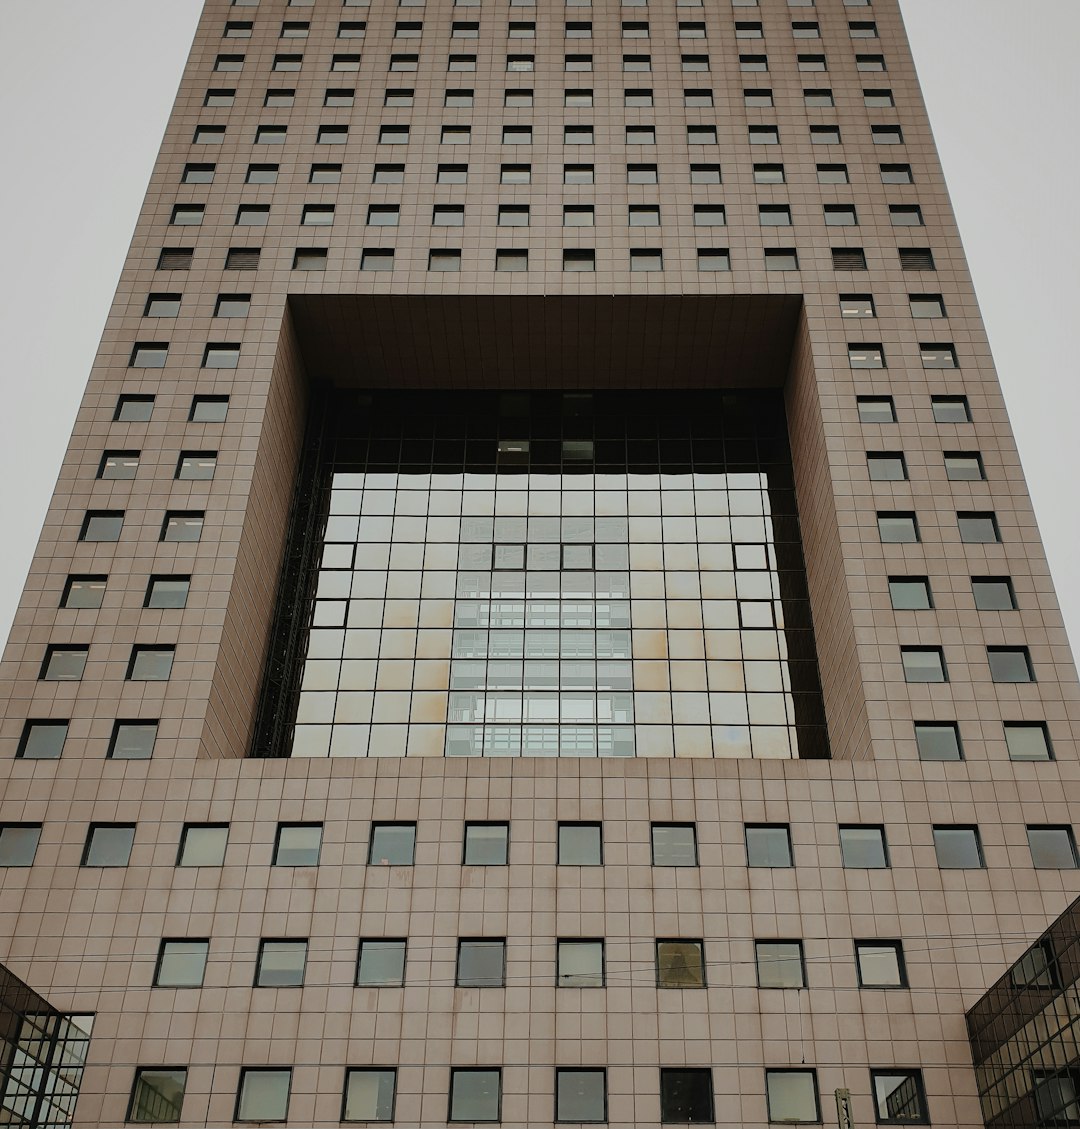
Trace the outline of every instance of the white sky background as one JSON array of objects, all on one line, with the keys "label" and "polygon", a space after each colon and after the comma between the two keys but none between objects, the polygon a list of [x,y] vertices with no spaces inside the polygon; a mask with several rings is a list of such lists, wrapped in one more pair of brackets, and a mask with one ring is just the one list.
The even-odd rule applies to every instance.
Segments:
[{"label": "white sky background", "polygon": [[[0,0],[0,43],[5,47],[0,77],[0,214],[4,221],[0,275],[0,639],[7,636],[201,9],[201,0],[54,0],[44,3]],[[1080,38],[1080,3],[1073,0],[901,0],[931,118],[1070,636],[1080,641],[1080,531],[1077,520],[1080,492],[1080,387],[1076,362],[1080,303],[1080,73],[1075,57]]]}]

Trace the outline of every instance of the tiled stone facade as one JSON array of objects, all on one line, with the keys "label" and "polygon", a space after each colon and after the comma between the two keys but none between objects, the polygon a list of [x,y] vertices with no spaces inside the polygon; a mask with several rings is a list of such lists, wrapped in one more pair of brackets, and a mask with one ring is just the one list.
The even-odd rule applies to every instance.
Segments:
[{"label": "tiled stone facade", "polygon": [[[396,1123],[445,1125],[452,1068],[501,1067],[501,1123],[539,1128],[554,1121],[555,1067],[605,1066],[609,1125],[659,1126],[662,1068],[709,1067],[718,1123],[766,1126],[766,1070],[814,1070],[823,1119],[831,1120],[834,1089],[849,1088],[856,1125],[874,1123],[871,1070],[918,1070],[932,1124],[967,1129],[982,1123],[963,1014],[1080,891],[1077,869],[1034,867],[1027,828],[1068,826],[1080,792],[1074,671],[895,0],[623,5],[472,5],[208,0],[2,667],[0,825],[41,824],[32,864],[0,868],[0,961],[62,1011],[96,1015],[75,1124],[108,1127],[124,1121],[138,1068],[187,1068],[181,1124],[230,1123],[243,1067],[291,1067],[290,1124],[338,1124],[347,1067],[397,1067]],[[340,375],[355,386],[507,388],[687,387],[709,382],[678,363],[713,342],[745,358],[721,383],[783,385],[832,760],[634,758],[581,761],[249,758],[304,430],[308,382]],[[460,937],[506,938],[506,988],[455,988],[454,957]],[[303,988],[253,987],[260,938],[308,938]],[[361,937],[408,938],[404,987],[353,987]],[[606,987],[558,988],[554,955],[558,938],[605,939]],[[654,945],[664,937],[704,941],[706,988],[658,989]],[[758,989],[754,940],[803,940],[806,989]],[[153,987],[161,940],[209,939],[203,988]],[[902,940],[908,987],[859,987],[855,940]],[[509,865],[481,868],[461,864],[464,821],[510,822]],[[372,821],[416,821],[414,866],[367,866]],[[557,866],[558,822],[603,822],[603,867]],[[323,824],[318,867],[272,866],[278,823]],[[651,866],[650,823],[695,824],[697,867]],[[90,824],[135,824],[128,866],[81,866]],[[177,866],[184,824],[229,824],[223,866]],[[789,824],[794,868],[747,866],[744,827]],[[884,827],[889,868],[843,867],[839,826]],[[978,827],[983,868],[940,869],[934,827]],[[956,722],[963,760],[920,760],[913,723]],[[109,757],[116,721],[158,721],[151,759]],[[1004,723],[1046,723],[1054,760],[1011,759]],[[987,647],[1028,647],[1036,682],[993,682]],[[901,648],[942,648],[948,682],[906,682]],[[977,610],[970,578],[1010,576],[1017,610]],[[27,756],[27,720],[68,722],[61,756]],[[167,681],[128,678],[133,646],[175,649]],[[186,608],[144,607],[151,576],[191,576]],[[88,648],[81,680],[42,679],[47,648]],[[101,608],[60,607],[71,577],[108,576]],[[933,608],[893,610],[889,579],[926,577]],[[118,541],[80,540],[86,514],[124,512]],[[1000,541],[963,541],[957,514],[995,514]],[[175,479],[182,452],[218,452],[212,480]],[[916,515],[918,542],[883,543],[880,515]],[[903,452],[907,479],[871,480],[867,453]],[[161,541],[167,515],[203,515],[199,541]],[[986,479],[950,479],[945,455],[980,452]],[[104,452],[137,453],[135,478],[98,478]],[[896,422],[862,422],[858,397],[892,397]],[[938,422],[932,398],[963,396],[970,421]],[[910,295],[941,295],[948,318],[913,318]],[[206,345],[240,345],[236,368],[205,368]],[[136,345],[167,343],[163,368],[131,367]],[[246,318],[214,317],[218,295],[251,295]],[[924,367],[923,346],[954,345],[958,368]],[[150,294],[182,296],[175,317],[143,317]],[[430,251],[461,248],[460,271],[428,271]],[[224,419],[201,419],[192,397],[230,397]],[[790,205],[791,227],[760,226],[759,205]],[[594,206],[594,227],[563,227],[563,206]],[[463,226],[432,226],[435,204],[464,205]],[[564,250],[595,250],[595,271],[563,270]],[[499,205],[529,205],[529,227],[498,225]],[[296,251],[326,248],[325,270],[293,270]],[[855,205],[858,227],[828,225],[825,205]],[[332,227],[300,224],[309,204],[336,206]],[[775,343],[782,324],[786,372],[746,342]],[[699,271],[699,252],[727,249],[731,271]],[[150,418],[131,420],[119,397],[154,396]],[[398,226],[368,225],[368,206],[399,205]],[[797,250],[798,270],[767,270],[766,251]],[[524,249],[528,270],[496,270],[496,251]],[[655,205],[661,226],[630,227],[628,207]],[[694,206],[725,206],[724,227],[695,225]],[[393,249],[393,270],[361,270],[365,251]],[[934,269],[904,269],[899,250],[931,250]],[[201,226],[171,224],[176,205],[203,204]],[[631,270],[631,252],[658,249],[663,270]],[[859,249],[867,269],[834,268],[834,249]],[[159,269],[163,250],[192,249],[188,269]],[[502,144],[503,126],[532,125],[532,145]],[[245,183],[249,165],[280,165],[276,183]],[[594,165],[594,184],[564,183],[564,165]],[[658,184],[627,183],[627,165],[656,165]],[[924,226],[897,226],[892,207],[918,204]],[[341,163],[340,183],[310,183],[311,167]],[[409,124],[409,144],[379,144],[381,127]],[[754,165],[784,165],[785,183],[756,183]],[[269,206],[265,226],[235,225],[245,206]],[[883,183],[881,166],[910,165],[914,183]],[[467,183],[437,184],[438,165],[464,165]],[[861,295],[873,295],[876,318],[842,316]],[[594,145],[564,144],[564,127],[589,125]],[[692,183],[691,166],[721,166],[721,183]],[[850,183],[820,183],[818,167],[844,164]],[[327,89],[356,89],[353,106],[325,106]],[[529,164],[531,183],[504,183],[503,166]],[[403,180],[372,183],[375,166],[402,164]],[[472,106],[443,105],[446,88],[474,90]],[[626,142],[633,126],[655,126],[655,146]],[[287,126],[283,144],[255,142],[261,126]],[[444,144],[442,128],[469,125],[469,144]],[[322,126],[348,126],[345,144],[319,143]],[[653,106],[624,105],[624,90],[652,89]],[[774,106],[745,105],[744,90],[771,89]],[[533,90],[532,106],[504,105],[504,90]],[[716,142],[688,141],[687,126],[716,126]],[[564,90],[593,90],[592,106],[565,105]],[[748,130],[775,125],[780,143],[761,146]],[[283,23],[311,22],[307,39],[282,38]],[[811,128],[836,125],[841,143],[817,143]],[[820,24],[820,40],[793,36],[792,22]],[[267,90],[295,90],[291,106],[267,105]],[[684,105],[684,91],[709,89],[711,106]],[[708,316],[687,314],[694,295],[716,300]],[[412,105],[386,104],[386,90],[413,89]],[[535,40],[509,38],[511,24],[535,23]],[[341,21],[365,22],[363,38],[338,36]],[[835,106],[807,105],[804,91],[825,89]],[[533,70],[507,69],[507,56],[534,55]],[[799,56],[826,56],[828,70],[800,69]],[[452,24],[477,21],[477,38],[452,35]],[[855,365],[880,346],[887,368]],[[566,56],[588,56],[593,70],[567,69]]]}]

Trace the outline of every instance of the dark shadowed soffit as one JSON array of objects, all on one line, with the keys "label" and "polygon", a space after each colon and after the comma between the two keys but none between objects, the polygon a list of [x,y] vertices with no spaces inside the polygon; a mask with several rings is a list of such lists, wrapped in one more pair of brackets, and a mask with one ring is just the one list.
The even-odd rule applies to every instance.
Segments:
[{"label": "dark shadowed soffit", "polygon": [[343,387],[490,388],[616,388],[709,387],[750,388],[781,387],[786,380],[802,299],[800,295],[729,296],[695,295],[548,296],[464,295],[319,295],[290,296],[290,307],[309,375]]}]

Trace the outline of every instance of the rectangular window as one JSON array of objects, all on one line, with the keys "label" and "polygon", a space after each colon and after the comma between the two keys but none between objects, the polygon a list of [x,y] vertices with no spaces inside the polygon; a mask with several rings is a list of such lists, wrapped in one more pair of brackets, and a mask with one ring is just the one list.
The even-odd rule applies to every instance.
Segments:
[{"label": "rectangular window", "polygon": [[562,823],[558,824],[558,865],[569,866],[599,866],[603,865],[602,848],[602,826],[598,823]]},{"label": "rectangular window", "polygon": [[220,866],[224,864],[225,851],[228,844],[229,824],[208,824],[190,823],[184,825],[181,836],[176,865],[180,867],[203,866]]},{"label": "rectangular window", "polygon": [[368,865],[398,865],[411,866],[414,862],[416,827],[415,823],[374,823],[371,829],[368,860]]},{"label": "rectangular window", "polygon": [[563,272],[595,272],[595,250],[589,249],[563,249]]},{"label": "rectangular window", "polygon": [[374,272],[381,272],[392,271],[394,266],[394,251],[389,249],[370,248],[362,250],[361,261],[361,271]]},{"label": "rectangular window", "polygon": [[992,679],[995,683],[1027,683],[1036,681],[1028,647],[987,647],[987,653]]},{"label": "rectangular window", "polygon": [[747,856],[747,865],[751,867],[788,868],[794,866],[789,824],[748,824],[745,828],[745,840]]},{"label": "rectangular window", "polygon": [[77,681],[82,679],[88,657],[88,645],[49,645],[46,650],[38,680],[47,681]]},{"label": "rectangular window", "polygon": [[709,1124],[715,1122],[715,1113],[711,1069],[707,1068],[681,1069],[661,1067],[660,1072],[660,1103],[661,1121],[683,1124]]},{"label": "rectangular window", "polygon": [[802,941],[755,941],[755,947],[758,987],[763,989],[776,988],[802,988],[806,986],[806,980]]},{"label": "rectangular window", "polygon": [[67,609],[97,609],[101,607],[107,584],[107,576],[102,575],[94,576],[71,576],[67,579],[61,600],[60,607]]},{"label": "rectangular window", "polygon": [[273,866],[318,866],[320,857],[323,831],[322,823],[295,824],[291,823],[278,823],[274,847]]},{"label": "rectangular window", "polygon": [[850,343],[848,347],[849,366],[853,369],[882,369],[886,367],[883,349],[880,343]]},{"label": "rectangular window", "polygon": [[298,987],[303,986],[308,944],[307,939],[292,939],[272,940],[264,939],[260,941],[254,986],[273,987]]},{"label": "rectangular window", "polygon": [[[895,406],[891,397],[887,396],[879,397],[857,397],[857,406],[860,424],[890,424],[896,422]],[[867,316],[861,314],[853,316]],[[845,299],[841,297],[841,303]]]},{"label": "rectangular window", "polygon": [[782,184],[786,182],[784,165],[776,164],[755,164],[753,168],[754,174],[754,182],[758,184]]},{"label": "rectangular window", "polygon": [[698,270],[702,272],[729,272],[731,268],[730,250],[726,248],[697,248],[697,255]]},{"label": "rectangular window", "polygon": [[957,517],[961,543],[991,543],[1000,542],[1001,538],[996,516],[993,512],[958,512]]},{"label": "rectangular window", "polygon": [[954,722],[938,721],[917,722],[913,725],[920,761],[958,761],[962,759],[962,749],[958,725]]},{"label": "rectangular window", "polygon": [[1074,869],[1078,865],[1075,841],[1071,826],[1048,826],[1028,825],[1027,830],[1028,842],[1034,868],[1057,869]]},{"label": "rectangular window", "polygon": [[501,1069],[452,1068],[450,1074],[450,1094],[448,1120],[474,1122],[499,1122],[501,1115]]},{"label": "rectangular window", "polygon": [[261,255],[261,249],[248,247],[229,248],[226,257],[225,270],[254,270],[258,268]]},{"label": "rectangular window", "polygon": [[132,1123],[167,1123],[180,1121],[186,1087],[187,1068],[151,1067],[137,1067],[125,1121]]},{"label": "rectangular window", "polygon": [[204,481],[213,479],[217,464],[217,452],[181,452],[174,476],[177,480],[193,480]]},{"label": "rectangular window", "polygon": [[138,470],[140,455],[140,451],[105,451],[99,465],[97,477],[102,480],[130,480],[135,478]]},{"label": "rectangular window", "polygon": [[875,1104],[876,1120],[878,1124],[899,1124],[928,1123],[929,1119],[921,1071],[892,1068],[888,1070],[871,1070],[871,1079]]},{"label": "rectangular window", "polygon": [[479,988],[505,986],[505,939],[461,939],[458,943],[456,986]]},{"label": "rectangular window", "polygon": [[[403,183],[405,167],[399,164],[376,164],[373,168],[372,183]],[[439,166],[437,183],[450,183],[444,177],[444,171],[451,169],[461,169],[461,176],[464,177],[465,166]]]},{"label": "rectangular window", "polygon": [[463,854],[463,865],[508,865],[508,854],[509,825],[505,823],[466,823]]},{"label": "rectangular window", "polygon": [[844,247],[840,248],[835,247],[831,249],[833,270],[856,271],[867,270],[867,261],[863,248]]},{"label": "rectangular window", "polygon": [[904,164],[883,164],[879,166],[882,183],[887,184],[910,184],[914,183],[912,171],[910,165]]},{"label": "rectangular window", "polygon": [[766,270],[786,271],[799,269],[797,253],[794,248],[767,248],[764,253],[764,258]]},{"label": "rectangular window", "polygon": [[581,988],[598,987],[604,987],[604,942],[600,940],[561,940],[557,941],[557,986],[564,988],[576,987]]},{"label": "rectangular window", "polygon": [[902,988],[907,986],[906,970],[903,958],[902,942],[898,941],[866,940],[858,940],[854,943],[859,986],[863,988]]},{"label": "rectangular window", "polygon": [[68,722],[61,720],[27,720],[23,729],[16,755],[18,759],[43,760],[54,760],[61,757],[68,732]]},{"label": "rectangular window", "polygon": [[397,1070],[392,1068],[349,1068],[346,1073],[341,1121],[377,1121],[392,1122],[394,1118]]},{"label": "rectangular window", "polygon": [[135,824],[102,824],[90,824],[81,862],[82,867],[124,867],[128,865],[136,828]]},{"label": "rectangular window", "polygon": [[160,368],[164,367],[168,356],[169,344],[165,342],[139,342],[134,345],[129,362],[129,367],[136,368]]},{"label": "rectangular window", "polygon": [[428,271],[435,272],[453,273],[461,271],[461,251],[454,249],[434,249],[429,251],[428,264]]},{"label": "rectangular window", "polygon": [[229,401],[229,396],[195,396],[192,400],[189,418],[189,422],[224,422],[227,416]]},{"label": "rectangular window", "polygon": [[170,678],[175,654],[175,646],[136,645],[132,647],[127,670],[127,679],[133,681],[166,681]]},{"label": "rectangular window", "polygon": [[868,452],[866,457],[869,477],[870,481],[905,481],[908,477],[905,458],[902,452]]},{"label": "rectangular window", "polygon": [[973,826],[934,826],[933,831],[933,838],[939,869],[976,869],[984,867],[980,838],[977,827]]},{"label": "rectangular window", "polygon": [[818,184],[849,184],[849,177],[847,166],[840,164],[818,164],[816,167]]},{"label": "rectangular window", "polygon": [[154,980],[154,987],[180,988],[199,987],[203,985],[210,942],[206,939],[163,939],[160,945]]},{"label": "rectangular window", "polygon": [[937,396],[932,398],[932,409],[935,423],[960,424],[971,422],[970,408],[966,396]]},{"label": "rectangular window", "polygon": [[111,759],[148,759],[152,757],[157,735],[158,723],[154,721],[134,720],[117,720],[114,724],[107,755]]},{"label": "rectangular window", "polygon": [[929,583],[927,577],[889,577],[889,588],[891,605],[894,610],[924,610],[934,608]]},{"label": "rectangular window", "polygon": [[1005,722],[1003,726],[1009,758],[1014,761],[1045,761],[1053,759],[1052,747],[1046,722]]},{"label": "rectangular window", "polygon": [[113,420],[117,422],[146,422],[151,420],[155,397],[151,395],[121,395],[117,401],[113,416]]},{"label": "rectangular window", "polygon": [[972,588],[975,606],[978,611],[1010,611],[1018,608],[1011,578],[1005,577],[972,577]]},{"label": "rectangular window", "polygon": [[943,651],[938,647],[901,647],[901,655],[905,681],[909,683],[937,683],[949,681]]},{"label": "rectangular window", "polygon": [[957,369],[959,365],[955,347],[951,344],[936,344],[924,343],[919,345],[923,369]]},{"label": "rectangular window", "polygon": [[884,869],[890,866],[888,857],[884,827],[872,825],[840,825],[839,836],[842,860],[844,868],[873,869]]},{"label": "rectangular window", "polygon": [[402,986],[404,982],[407,943],[405,939],[377,938],[378,939],[361,939],[359,947],[356,982],[361,987],[389,987]]},{"label": "rectangular window", "polygon": [[693,824],[673,824],[655,823],[651,826],[652,866],[697,866],[696,832]]},{"label": "rectangular window", "polygon": [[201,538],[205,518],[203,513],[198,511],[177,511],[166,513],[159,538],[163,542],[198,542]]},{"label": "rectangular window", "polygon": [[656,948],[657,986],[661,988],[705,988],[705,967],[703,942],[699,940],[657,940]]}]

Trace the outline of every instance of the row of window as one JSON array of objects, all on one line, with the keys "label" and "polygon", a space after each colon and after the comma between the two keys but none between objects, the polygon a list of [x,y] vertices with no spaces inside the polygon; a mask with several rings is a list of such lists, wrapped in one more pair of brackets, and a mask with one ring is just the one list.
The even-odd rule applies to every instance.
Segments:
[{"label": "row of window", "polygon": [[[711,1068],[660,1068],[659,1073],[660,1120],[665,1123],[712,1124],[717,1119]],[[451,1122],[498,1123],[502,1118],[503,1067],[450,1067],[447,1120]],[[601,1067],[555,1067],[553,1120],[574,1123],[605,1123],[608,1119],[608,1069]],[[147,1066],[137,1067],[126,1121],[168,1123],[179,1122],[187,1083],[187,1067]],[[234,1117],[237,1122],[287,1121],[293,1072],[290,1066],[241,1067]],[[764,1083],[770,1123],[817,1123],[822,1120],[817,1075],[815,1068],[765,1068]],[[870,1070],[869,1080],[878,1124],[927,1124],[928,1114],[921,1070],[890,1067]],[[391,1067],[346,1068],[341,1113],[341,1121],[394,1122],[398,1069]]]},{"label": "row of window", "polygon": [[[335,53],[330,60],[329,73],[355,73],[361,70],[362,56],[358,53]],[[803,73],[826,73],[830,68],[825,54],[799,54],[796,58],[797,70]],[[622,54],[621,68],[624,73],[646,73],[652,71],[652,54]],[[536,69],[536,57],[532,54],[508,54],[505,58],[505,70],[509,73],[533,73]],[[277,73],[294,73],[302,70],[304,58],[303,54],[276,54],[273,59],[271,70]],[[855,54],[856,71],[863,73],[884,73],[888,70],[884,55]],[[739,66],[741,73],[768,73],[770,68],[766,54],[739,54]],[[562,70],[571,73],[593,72],[594,56],[590,54],[565,54]],[[391,54],[387,69],[391,72],[412,72],[419,70],[419,55],[415,53]],[[679,59],[682,72],[707,72],[712,69],[710,56],[706,54],[682,54]],[[469,72],[477,70],[478,55],[474,54],[449,54],[447,61],[447,72]],[[214,71],[218,73],[233,73],[243,71],[246,56],[221,54],[215,58]]]},{"label": "row of window", "polygon": [[[708,987],[705,942],[701,939],[657,939],[654,944],[654,967],[649,970],[649,981],[660,989],[700,989]],[[454,986],[470,988],[506,988],[507,939],[503,937],[472,937],[457,939]],[[607,986],[606,942],[603,938],[556,938],[555,986],[562,988],[603,988]],[[210,938],[164,938],[160,944],[152,986],[174,989],[203,988],[210,947]],[[309,948],[309,938],[261,938],[252,986],[277,988],[304,987]],[[354,984],[358,987],[401,987],[414,983],[406,977],[407,938],[360,938]],[[755,940],[755,966],[759,989],[800,989],[808,986],[802,940]],[[853,941],[859,987],[870,989],[894,989],[908,987],[901,941],[870,939]],[[611,972],[613,985],[625,987],[643,982],[641,965],[629,964]],[[539,983],[530,973],[520,981],[524,986]],[[1040,970],[1040,983],[1048,970]]]},{"label": "row of window", "polygon": [[[727,225],[727,206],[721,203],[693,204],[690,214],[695,227],[722,227]],[[336,205],[321,203],[300,204],[300,226],[332,227],[336,217]],[[233,226],[266,227],[270,221],[271,205],[245,203],[238,206]],[[629,204],[627,208],[627,227],[661,227],[661,207],[653,204]],[[789,227],[793,224],[791,207],[786,204],[764,204],[758,206],[759,224],[768,227]],[[207,207],[201,203],[174,204],[169,221],[174,226],[201,226]],[[399,204],[369,204],[366,211],[366,226],[398,226],[400,211]],[[464,226],[466,206],[457,204],[434,204],[432,208],[432,226]],[[530,226],[531,211],[529,204],[497,205],[498,226]],[[858,218],[854,204],[823,205],[824,220],[827,226],[858,226]],[[562,211],[562,226],[595,226],[595,207],[591,205],[564,205]],[[924,226],[920,205],[889,205],[889,214],[894,226]]]},{"label": "row of window", "polygon": [[[114,722],[107,753],[110,759],[124,760],[149,759],[153,754],[158,728],[157,719],[120,719]],[[914,722],[914,733],[920,759],[926,761],[962,761],[964,754],[959,727],[955,721],[936,720]],[[29,719],[25,724],[17,749],[17,757],[25,759],[56,759],[62,756],[69,729],[69,721],[62,719]],[[1004,722],[1003,731],[1009,756],[1012,761],[1048,761],[1053,759],[1053,749],[1045,722]],[[187,577],[156,578],[165,582],[157,602],[149,607],[182,606],[179,602],[167,605],[162,601],[186,599]]]},{"label": "row of window", "polygon": [[[377,163],[372,166],[371,184],[406,184],[406,165],[399,163]],[[660,184],[659,167],[653,163],[632,163],[625,166],[627,184]],[[563,183],[571,185],[593,185],[596,179],[595,164],[563,164],[562,169]],[[434,183],[452,185],[468,183],[468,163],[438,163]],[[755,163],[753,167],[754,182],[763,185],[787,184],[785,164]],[[721,165],[714,163],[693,163],[688,166],[690,184],[722,184]],[[217,169],[215,163],[189,163],[184,166],[182,184],[213,184]],[[280,171],[279,164],[252,163],[247,166],[244,182],[250,184],[276,184]],[[340,164],[313,164],[309,166],[308,182],[314,184],[340,184],[344,167]],[[881,164],[879,168],[882,184],[914,184],[911,166],[906,164]],[[817,164],[817,181],[822,184],[849,184],[851,178],[846,164]],[[528,184],[532,182],[532,164],[501,164],[500,182],[506,184]]]},{"label": "row of window", "polygon": [[[678,20],[676,26],[679,39],[707,39],[708,31],[705,21]],[[756,21],[735,21],[734,30],[736,40],[760,40],[765,38],[764,25]],[[477,39],[480,34],[480,22],[476,20],[453,20],[450,25],[450,38]],[[233,20],[225,23],[222,38],[243,40],[253,38],[254,22]],[[362,39],[366,37],[367,25],[365,21],[343,20],[338,23],[336,34],[337,39]],[[282,23],[279,35],[281,39],[306,40],[310,34],[310,22],[290,20]],[[649,21],[621,21],[621,38],[626,39],[649,39],[652,35]],[[510,21],[507,27],[507,39],[532,40],[536,38],[536,21]],[[566,21],[563,30],[565,39],[593,39],[593,21]],[[791,21],[792,37],[798,39],[821,39],[821,27],[818,21]],[[853,39],[875,39],[879,37],[875,21],[848,21],[849,37]],[[397,21],[394,26],[394,38],[401,39],[421,38],[424,27],[422,21]]]},{"label": "row of window", "polygon": [[[842,865],[850,869],[888,869],[891,865],[884,825],[846,824],[837,827]],[[80,865],[87,867],[127,867],[137,828],[135,823],[93,823],[89,827]],[[931,832],[940,869],[980,869],[986,866],[978,827],[971,825],[934,825]],[[373,822],[370,831],[366,864],[373,866],[414,866],[417,824],[408,822]],[[793,868],[795,863],[789,824],[745,824],[746,866],[779,869]],[[694,823],[651,823],[651,864],[656,867],[698,867],[700,862]],[[322,823],[278,823],[271,865],[295,867],[319,865],[323,836]],[[1074,869],[1078,864],[1074,833],[1069,825],[1027,825],[1027,835],[1034,868]],[[509,864],[509,824],[496,822],[466,823],[461,863],[468,866],[505,866]],[[176,866],[222,866],[228,840],[229,824],[184,824]],[[602,826],[597,823],[560,823],[558,830],[558,864],[577,866],[602,865]],[[0,866],[25,867],[33,865],[43,825],[39,823],[0,823]]]},{"label": "row of window", "polygon": [[[357,269],[364,272],[387,272],[395,270],[395,250],[391,247],[363,247]],[[664,270],[664,250],[657,247],[629,248],[626,266],[630,271],[651,272]],[[292,270],[324,272],[329,265],[329,247],[301,247],[293,251]],[[597,253],[594,248],[562,248],[561,271],[594,273],[597,269]],[[530,256],[528,248],[496,248],[493,270],[504,272],[521,272],[529,270]],[[696,248],[698,271],[732,271],[732,254],[727,247]],[[798,251],[794,247],[764,248],[763,264],[766,271],[799,271]],[[240,345],[226,343],[206,346],[202,366],[213,368],[236,368]],[[227,250],[224,270],[257,270],[260,264],[261,247],[240,247]],[[168,345],[148,342],[138,344],[131,360],[132,367],[163,367]],[[461,270],[462,250],[452,248],[436,248],[428,251],[428,270],[454,272]],[[863,248],[832,248],[833,269],[847,271],[868,270],[867,261]],[[928,272],[935,269],[933,254],[929,248],[899,248],[901,269]],[[194,251],[188,248],[163,248],[158,259],[158,270],[188,270],[193,263]],[[858,346],[859,355],[852,359],[854,368],[884,368],[884,357],[880,346]],[[956,368],[955,364],[927,364],[927,368]],[[528,166],[521,166],[527,175]]]},{"label": "row of window", "polygon": [[[336,0],[327,0],[327,8],[332,4],[342,7],[369,7],[370,0],[342,0],[339,6]],[[731,8],[757,8],[760,0],[731,0]],[[786,0],[790,8],[815,8],[815,0]],[[288,0],[287,7],[297,8],[314,7],[317,0]],[[871,0],[843,0],[844,7],[857,8],[871,7]],[[260,0],[230,0],[233,7],[258,7]],[[423,7],[426,0],[398,0],[398,7]],[[702,0],[676,0],[676,7],[703,7]],[[481,0],[454,0],[454,5],[460,7],[481,7]],[[647,7],[649,0],[622,0],[623,7]],[[591,7],[591,0],[566,0],[566,7]],[[509,0],[510,6],[534,7],[537,0]]]},{"label": "row of window", "polygon": [[[685,140],[689,146],[711,146],[720,144],[716,125],[698,123],[685,126]],[[410,142],[411,125],[394,123],[379,125],[377,139],[380,145],[403,146]],[[316,127],[315,144],[330,146],[347,144],[350,134],[349,125],[323,125]],[[595,145],[595,131],[593,125],[575,124],[563,126],[563,145]],[[472,127],[468,124],[443,124],[440,133],[440,145],[462,145],[472,143]],[[257,125],[252,140],[254,144],[281,145],[286,142],[289,127],[285,125]],[[750,125],[747,134],[749,145],[781,145],[780,127],[772,125]],[[626,125],[624,129],[624,144],[636,146],[657,144],[656,129],[651,125]],[[227,127],[216,125],[198,125],[193,133],[192,143],[198,145],[220,145],[224,143]],[[871,137],[876,145],[900,145],[905,142],[900,125],[870,125]],[[839,145],[843,143],[839,125],[812,125],[808,127],[811,143],[822,145]],[[532,144],[532,127],[521,125],[503,127],[502,144]]]},{"label": "row of window", "polygon": [[[346,108],[355,105],[355,89],[335,87],[325,89],[322,104],[327,107]],[[295,104],[296,88],[267,88],[262,105],[273,108],[288,108]],[[751,108],[772,108],[775,104],[772,89],[759,88],[743,90],[744,105]],[[235,102],[236,88],[210,88],[205,92],[204,107],[231,107]],[[650,87],[623,90],[623,104],[628,107],[654,107],[654,92]],[[832,108],[836,105],[832,89],[803,89],[803,101],[807,107]],[[893,108],[896,104],[891,89],[865,89],[863,93],[864,105],[871,108]],[[594,90],[578,88],[563,90],[563,104],[568,107],[589,108],[594,105]],[[508,107],[528,107],[533,105],[533,89],[511,88],[504,91],[503,104]],[[471,107],[474,103],[474,91],[470,89],[446,89],[443,102],[444,107]],[[712,89],[684,89],[683,104],[689,107],[714,106]],[[384,91],[383,106],[409,107],[413,105],[414,89],[396,89]]]}]

